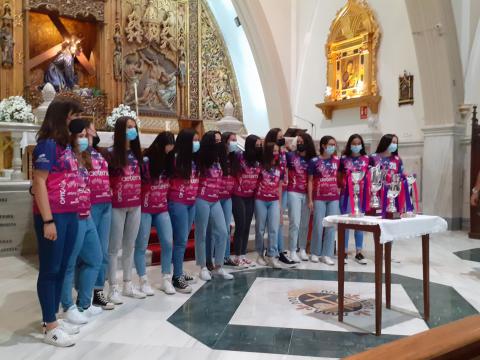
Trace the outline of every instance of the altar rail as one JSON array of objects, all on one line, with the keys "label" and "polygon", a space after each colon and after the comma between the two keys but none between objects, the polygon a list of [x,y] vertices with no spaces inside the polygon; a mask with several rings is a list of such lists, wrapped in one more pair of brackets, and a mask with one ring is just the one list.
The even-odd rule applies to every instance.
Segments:
[{"label": "altar rail", "polygon": [[379,359],[398,360],[417,360],[434,359],[436,360],[457,359],[467,360],[472,359],[480,359],[480,315],[475,315],[414,335],[400,339],[358,354],[345,358],[345,360],[375,360]]}]

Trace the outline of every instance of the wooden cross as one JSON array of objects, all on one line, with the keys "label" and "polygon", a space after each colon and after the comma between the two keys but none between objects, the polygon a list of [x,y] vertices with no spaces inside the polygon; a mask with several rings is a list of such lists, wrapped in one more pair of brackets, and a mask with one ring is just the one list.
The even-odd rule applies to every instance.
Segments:
[{"label": "wooden cross", "polygon": [[[28,62],[28,69],[30,70],[43,63],[55,57],[62,49],[62,45],[61,43],[47,50],[41,54],[32,58]],[[64,39],[73,37],[65,27],[58,16],[53,14],[48,14],[49,17],[53,23]],[[82,50],[76,57],[79,62],[88,73],[91,76],[95,75],[95,70],[83,52]]]}]

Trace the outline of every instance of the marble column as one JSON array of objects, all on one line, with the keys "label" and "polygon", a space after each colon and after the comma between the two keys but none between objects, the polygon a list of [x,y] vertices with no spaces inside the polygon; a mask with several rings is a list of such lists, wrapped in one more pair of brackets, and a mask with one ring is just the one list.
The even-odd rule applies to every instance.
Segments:
[{"label": "marble column", "polygon": [[23,136],[23,132],[15,131],[11,131],[11,137],[13,144],[13,158],[12,162],[13,168],[13,172],[10,178],[14,181],[25,180],[25,175],[22,171],[21,147],[21,141]]}]

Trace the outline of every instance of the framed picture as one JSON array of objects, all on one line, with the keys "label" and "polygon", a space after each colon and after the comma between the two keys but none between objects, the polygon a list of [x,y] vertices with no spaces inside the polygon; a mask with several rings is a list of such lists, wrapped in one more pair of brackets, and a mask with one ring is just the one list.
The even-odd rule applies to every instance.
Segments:
[{"label": "framed picture", "polygon": [[355,88],[359,79],[359,55],[355,56],[346,57],[341,59],[341,80],[342,90],[346,90]]},{"label": "framed picture", "polygon": [[413,86],[414,76],[410,74],[405,71],[403,75],[399,77],[399,106],[405,105],[414,104]]}]

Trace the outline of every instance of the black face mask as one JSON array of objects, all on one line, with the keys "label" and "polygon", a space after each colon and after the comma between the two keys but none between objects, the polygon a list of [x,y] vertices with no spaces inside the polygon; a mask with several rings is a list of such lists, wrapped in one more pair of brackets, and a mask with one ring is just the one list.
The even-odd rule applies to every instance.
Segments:
[{"label": "black face mask", "polygon": [[96,136],[92,138],[92,146],[95,147],[100,143],[100,138],[97,134]]},{"label": "black face mask", "polygon": [[284,146],[285,146],[285,138],[283,138],[278,140],[277,141],[277,145],[281,147]]},{"label": "black face mask", "polygon": [[297,147],[297,151],[300,152],[304,152],[306,150],[305,145],[306,144],[298,144]]}]

